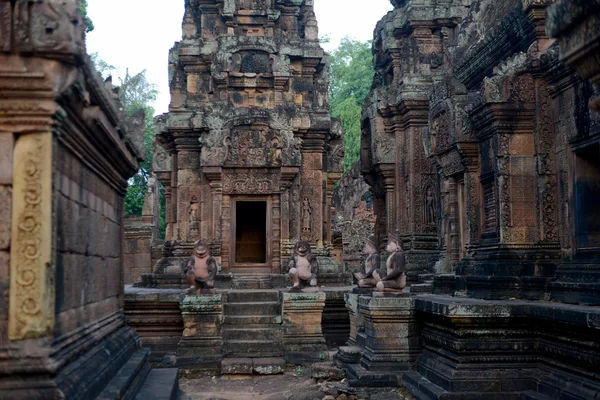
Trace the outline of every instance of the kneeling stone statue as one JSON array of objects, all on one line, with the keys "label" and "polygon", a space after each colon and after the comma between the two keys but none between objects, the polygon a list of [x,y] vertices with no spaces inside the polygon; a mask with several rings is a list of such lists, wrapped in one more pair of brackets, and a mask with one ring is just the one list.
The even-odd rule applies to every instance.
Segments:
[{"label": "kneeling stone statue", "polygon": [[318,265],[316,257],[311,252],[310,244],[306,241],[300,241],[295,244],[294,253],[288,263],[288,272],[293,285],[291,289],[293,291],[299,291],[304,287],[309,286],[317,286],[317,281]]},{"label": "kneeling stone statue", "polygon": [[214,289],[215,279],[218,269],[218,265],[216,259],[210,255],[210,248],[199,241],[195,245],[194,249],[185,269],[187,282],[191,285],[189,289],[186,290],[186,293],[200,292],[203,290],[209,290]]}]

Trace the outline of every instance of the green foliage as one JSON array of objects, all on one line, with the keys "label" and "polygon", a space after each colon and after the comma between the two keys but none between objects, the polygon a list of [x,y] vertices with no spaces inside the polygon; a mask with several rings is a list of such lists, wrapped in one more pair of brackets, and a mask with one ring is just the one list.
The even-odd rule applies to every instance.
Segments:
[{"label": "green foliage", "polygon": [[370,90],[374,73],[372,66],[371,41],[363,42],[346,37],[341,40],[340,44],[330,55],[331,70],[330,75],[330,104],[333,117],[341,119],[344,129],[345,150],[344,165],[345,170],[349,169],[353,163],[359,159],[360,153],[360,137],[361,133],[360,122],[362,104]]},{"label": "green foliage", "polygon": [[125,199],[126,215],[140,215],[142,212],[147,185],[147,181],[150,175],[152,163],[154,135],[154,108],[150,105],[156,98],[158,91],[155,85],[147,81],[146,76],[146,70],[132,76],[127,69],[125,77],[120,79],[119,96],[125,112],[128,116],[132,116],[142,108],[145,113],[145,118],[146,128],[144,134],[144,143],[146,147],[146,159],[140,165],[140,169],[136,175],[130,179],[128,190]]},{"label": "green foliage", "polygon": [[79,7],[79,9],[83,17],[85,25],[85,31],[86,33],[90,32],[94,30],[94,25],[92,21],[88,16],[87,12],[88,2],[87,0],[81,0]]},{"label": "green foliage", "polygon": [[[147,187],[147,181],[150,176],[152,163],[155,125],[153,117],[155,112],[151,105],[156,99],[158,92],[156,85],[147,81],[145,70],[133,75],[127,69],[124,77],[120,78],[119,95],[123,109],[127,116],[131,117],[141,109],[145,111],[145,121],[144,142],[146,149],[146,159],[140,165],[140,171],[129,180],[129,184],[125,199],[125,215],[142,215],[143,208]],[[90,57],[97,71],[106,79],[116,68],[102,60],[97,53],[92,53]],[[164,189],[160,186],[160,194],[161,212],[159,222],[159,234],[162,239],[166,230],[165,213],[165,205]]]},{"label": "green foliage", "polygon": [[99,57],[99,53],[95,52],[90,54],[90,58],[97,71],[98,71],[104,80],[109,77],[112,73],[116,71],[116,67],[106,62]]}]

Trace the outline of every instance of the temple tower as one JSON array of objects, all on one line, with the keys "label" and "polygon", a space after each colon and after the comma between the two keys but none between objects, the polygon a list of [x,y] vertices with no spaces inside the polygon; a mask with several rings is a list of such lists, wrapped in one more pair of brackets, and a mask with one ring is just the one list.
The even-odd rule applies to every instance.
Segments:
[{"label": "temple tower", "polygon": [[343,166],[343,140],[340,125],[332,122],[328,100],[329,65],[327,55],[320,46],[312,0],[186,0],[182,41],[176,43],[169,56],[171,101],[168,113],[159,118],[155,170],[158,179],[166,189],[167,207],[166,259],[188,256],[195,241],[202,240],[210,244],[214,255],[221,258],[222,273],[247,274],[279,274],[297,240],[308,240],[319,255],[328,255],[331,240],[330,207],[333,185],[340,177]]}]

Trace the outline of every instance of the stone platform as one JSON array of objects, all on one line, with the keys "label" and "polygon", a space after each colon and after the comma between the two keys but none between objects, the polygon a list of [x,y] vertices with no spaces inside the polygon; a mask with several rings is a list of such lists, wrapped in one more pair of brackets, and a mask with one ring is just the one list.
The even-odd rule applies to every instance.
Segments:
[{"label": "stone platform", "polygon": [[485,300],[445,296],[423,295],[414,298],[414,311],[418,314],[421,327],[422,350],[414,371],[403,374],[402,385],[420,399],[486,399],[490,398],[507,399],[591,399],[600,397],[600,377],[597,370],[600,365],[600,308],[539,301],[511,300]]},{"label": "stone platform", "polygon": [[343,297],[351,286],[308,288],[298,294],[279,289],[216,289],[211,292],[197,295],[185,295],[181,289],[162,289],[125,286],[125,313],[128,323],[139,332],[143,346],[152,349],[151,362],[163,366],[178,366],[186,376],[194,376],[199,373],[281,373],[285,364],[307,364],[328,359],[328,347],[347,342],[350,328]]}]

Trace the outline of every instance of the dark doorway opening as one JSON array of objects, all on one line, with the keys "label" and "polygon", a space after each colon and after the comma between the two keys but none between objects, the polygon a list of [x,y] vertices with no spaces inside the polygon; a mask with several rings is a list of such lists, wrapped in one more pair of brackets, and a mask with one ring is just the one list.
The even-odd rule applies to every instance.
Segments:
[{"label": "dark doorway opening", "polygon": [[598,207],[600,200],[600,152],[597,144],[588,147],[576,154],[575,198],[575,224],[577,248],[580,251],[592,250],[597,251],[600,247],[600,211]]},{"label": "dark doorway opening", "polygon": [[267,215],[267,201],[236,201],[236,233],[235,256],[235,262],[243,264],[263,264],[267,262],[267,239],[266,235],[267,231],[266,227]]}]

